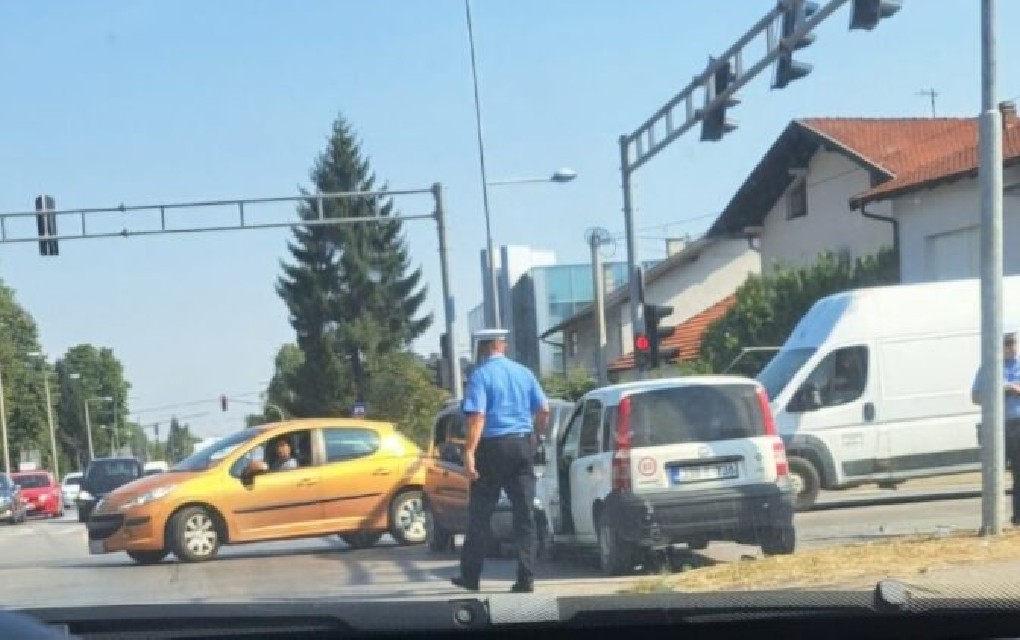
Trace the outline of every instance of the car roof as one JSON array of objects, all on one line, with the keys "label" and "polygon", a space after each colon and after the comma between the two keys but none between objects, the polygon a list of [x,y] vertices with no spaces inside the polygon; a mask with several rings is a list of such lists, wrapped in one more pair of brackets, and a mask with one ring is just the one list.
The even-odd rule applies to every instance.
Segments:
[{"label": "car roof", "polygon": [[741,376],[727,375],[700,375],[625,382],[600,388],[588,392],[582,399],[595,398],[611,403],[617,402],[625,396],[646,391],[682,387],[728,385],[737,384],[759,386],[758,382],[754,379]]},{"label": "car roof", "polygon": [[396,431],[395,426],[389,422],[368,419],[350,418],[301,418],[250,427],[264,434],[269,434],[291,430],[296,427],[311,428],[344,427],[368,427],[383,431]]}]

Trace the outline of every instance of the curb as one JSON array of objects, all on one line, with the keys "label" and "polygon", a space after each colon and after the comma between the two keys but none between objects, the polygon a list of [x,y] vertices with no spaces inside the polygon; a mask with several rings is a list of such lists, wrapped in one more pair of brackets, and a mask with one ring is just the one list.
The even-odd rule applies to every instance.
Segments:
[{"label": "curb", "polygon": [[[851,499],[821,503],[817,503],[799,512],[809,512],[859,508],[877,506],[907,504],[968,499],[981,497],[982,493],[980,488],[970,488],[961,490],[945,491],[935,493]],[[1006,489],[1006,495],[1012,495],[1012,489]]]}]

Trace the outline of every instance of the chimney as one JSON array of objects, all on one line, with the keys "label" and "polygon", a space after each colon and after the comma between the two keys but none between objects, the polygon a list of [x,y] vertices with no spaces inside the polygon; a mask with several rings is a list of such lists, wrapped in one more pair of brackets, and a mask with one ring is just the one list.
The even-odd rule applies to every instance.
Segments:
[{"label": "chimney", "polygon": [[999,109],[1001,114],[1003,127],[1004,129],[1018,123],[1016,102],[1012,101],[1004,101],[999,103]]}]

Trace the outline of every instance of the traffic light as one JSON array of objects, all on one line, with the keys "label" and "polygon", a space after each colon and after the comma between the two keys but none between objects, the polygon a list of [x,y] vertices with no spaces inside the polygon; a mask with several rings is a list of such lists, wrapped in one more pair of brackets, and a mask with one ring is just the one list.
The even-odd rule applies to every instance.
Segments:
[{"label": "traffic light", "polygon": [[634,359],[636,368],[640,370],[646,370],[650,368],[651,360],[651,356],[650,352],[651,344],[648,336],[644,333],[636,333],[634,339]]},{"label": "traffic light", "polygon": [[676,327],[672,326],[664,327],[660,324],[662,320],[672,315],[674,308],[670,306],[650,304],[645,304],[643,310],[649,344],[650,368],[654,369],[665,363],[676,359],[680,354],[680,349],[676,347],[672,348],[663,348],[663,341],[675,333]]},{"label": "traffic light", "polygon": [[897,0],[854,0],[853,2],[850,25],[851,30],[857,29],[872,30],[878,23],[882,19],[890,17],[900,10],[901,2]]},{"label": "traffic light", "polygon": [[228,400],[226,395],[225,394],[220,396],[221,411],[226,412],[228,409]]},{"label": "traffic light", "polygon": [[[776,89],[785,88],[789,83],[802,78],[809,74],[813,68],[811,64],[793,60],[793,52],[814,43],[815,35],[809,32],[793,44],[780,44],[782,52],[777,61],[775,77],[772,87]],[[785,42],[814,14],[818,11],[819,7],[818,3],[805,0],[786,0],[782,16],[781,38]]]},{"label": "traffic light", "polygon": [[[727,133],[731,132],[737,128],[737,123],[726,119],[726,109],[738,105],[740,100],[733,94],[721,105],[709,111],[703,113],[701,141],[718,141]],[[706,105],[727,89],[736,79],[731,61],[727,60],[720,65],[712,75],[710,88],[706,92]],[[710,64],[714,63],[713,59]]]},{"label": "traffic light", "polygon": [[[35,209],[37,212],[37,226],[39,237],[57,236],[57,226],[55,210],[55,202],[53,198],[47,195],[42,195],[35,198]],[[40,240],[39,245],[40,255],[47,256],[55,256],[59,255],[58,241],[54,240]]]}]

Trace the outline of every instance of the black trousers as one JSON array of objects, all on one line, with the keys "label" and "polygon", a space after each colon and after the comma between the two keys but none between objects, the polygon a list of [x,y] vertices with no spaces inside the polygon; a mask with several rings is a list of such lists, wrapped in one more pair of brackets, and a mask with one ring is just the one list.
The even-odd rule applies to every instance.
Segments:
[{"label": "black trousers", "polygon": [[1020,420],[1013,420],[1005,421],[1005,453],[1010,465],[1013,483],[1011,500],[1012,507],[1011,524],[1020,525]]},{"label": "black trousers", "polygon": [[518,558],[517,581],[531,585],[534,579],[533,571],[537,542],[533,508],[536,480],[533,465],[534,446],[530,434],[526,436],[512,436],[481,439],[476,452],[476,468],[480,476],[470,487],[468,525],[461,556],[461,575],[467,582],[477,584],[480,578],[491,531],[490,521],[502,489],[506,494],[512,506],[513,525]]}]

